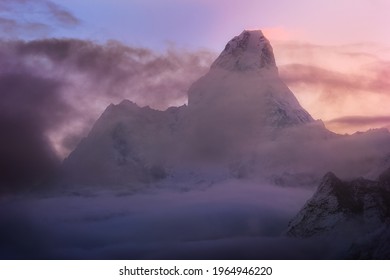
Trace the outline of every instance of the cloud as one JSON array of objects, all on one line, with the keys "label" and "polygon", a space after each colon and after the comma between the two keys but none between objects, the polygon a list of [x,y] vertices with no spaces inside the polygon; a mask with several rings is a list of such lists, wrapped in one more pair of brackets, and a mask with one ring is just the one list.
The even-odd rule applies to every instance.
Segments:
[{"label": "cloud", "polygon": [[42,78],[26,73],[9,73],[0,75],[0,90],[1,94],[0,111],[0,130],[2,134],[0,141],[0,186],[5,186],[11,189],[16,185],[31,184],[47,179],[52,175],[59,163],[59,159],[52,147],[45,133],[49,129],[61,124],[64,120],[64,116],[68,107],[66,103],[62,100],[59,92],[61,88],[61,82]]},{"label": "cloud", "polygon": [[[207,71],[214,54],[204,51],[193,52],[171,48],[164,53],[157,53],[149,49],[130,47],[114,41],[103,44],[97,44],[92,41],[48,39],[32,41],[4,41],[0,43],[0,62],[3,66],[0,70],[0,87],[2,95],[0,106],[1,131],[6,135],[0,139],[1,159],[1,184],[5,185],[12,181],[22,183],[27,180],[36,181],[47,173],[65,156],[70,152],[87,133],[94,122],[110,103],[118,103],[124,99],[130,99],[142,106],[148,105],[158,109],[164,109],[173,105],[181,105],[187,101],[186,91],[192,82]],[[24,139],[31,139],[26,144]]]},{"label": "cloud", "polygon": [[7,0],[0,0],[0,31],[3,37],[10,38],[38,36],[47,35],[53,30],[53,26],[64,27],[66,28],[78,26],[82,23],[77,17],[67,10],[54,2],[46,0],[39,0],[35,1],[27,0],[19,0],[15,1]]},{"label": "cloud", "polygon": [[345,116],[325,121],[327,127],[331,129],[341,130],[342,129],[346,130],[347,129],[351,129],[354,131],[364,131],[375,128],[385,128],[390,129],[390,116],[382,115],[384,116],[362,116],[356,115],[354,116]]},{"label": "cloud", "polygon": [[42,2],[46,5],[48,12],[54,19],[60,23],[71,26],[79,25],[82,22],[77,17],[64,8],[57,4],[53,2],[49,1]]},{"label": "cloud", "polygon": [[[64,259],[199,259],[276,258],[326,258],[327,246],[318,246],[306,241],[297,241],[280,236],[291,218],[311,194],[311,190],[253,184],[246,182],[231,180],[217,183],[206,189],[200,189],[195,185],[190,186],[187,192],[176,191],[174,185],[168,189],[160,190],[152,188],[146,189],[144,193],[132,194],[130,189],[112,190],[71,190],[61,194],[53,193],[47,197],[16,197],[4,200],[0,207],[0,225],[3,230],[0,232],[1,259]],[[26,239],[26,229],[30,235]],[[301,252],[304,247],[305,254]]]},{"label": "cloud", "polygon": [[13,19],[5,18],[1,18],[0,16],[0,32],[5,34],[12,35],[27,33],[31,34],[42,35],[48,34],[51,28],[47,25],[42,23],[36,22],[29,22],[25,23],[19,22]]},{"label": "cloud", "polygon": [[[91,87],[95,87],[95,94],[99,95],[118,96],[122,98],[128,97],[142,106],[148,105],[158,109],[163,109],[176,103],[183,104],[186,100],[186,91],[189,86],[189,82],[199,77],[208,67],[214,55],[206,51],[190,52],[183,50],[168,49],[165,54],[159,54],[147,49],[126,46],[118,42],[111,41],[104,45],[96,44],[90,41],[76,40],[66,40],[48,39],[21,44],[14,46],[18,53],[24,57],[35,56],[48,59],[50,63],[59,67],[68,74],[70,79],[74,81],[80,78]],[[78,75],[71,75],[75,70]]]},{"label": "cloud", "polygon": [[390,116],[346,116],[344,117],[338,118],[327,121],[329,123],[334,123],[347,124],[358,125],[362,124],[363,125],[374,125],[380,123],[390,123]]},{"label": "cloud", "polygon": [[[377,61],[383,58],[383,56],[389,53],[388,48],[386,51],[386,46],[369,43],[362,43],[339,45],[324,45],[300,41],[273,40],[272,43],[275,53],[280,65],[291,63],[292,61],[317,66],[322,66],[326,68],[337,69],[344,69],[343,64],[349,66],[352,62],[355,65]],[[337,64],[336,60],[342,60],[342,64]],[[358,61],[349,61],[349,59],[358,59]]]},{"label": "cloud", "polygon": [[291,85],[298,84],[323,86],[327,88],[339,88],[355,90],[357,89],[361,89],[361,85],[354,83],[359,79],[351,78],[341,73],[339,73],[311,65],[293,64],[287,64],[280,68],[280,74],[282,78],[287,84]]},{"label": "cloud", "polygon": [[390,83],[388,78],[389,74],[386,72],[387,68],[383,69],[383,63],[381,66],[371,67],[371,75],[357,75],[342,73],[340,73],[322,68],[309,65],[295,64],[289,64],[280,68],[280,73],[282,78],[287,84],[292,85],[296,84],[321,87],[335,93],[335,97],[337,97],[335,90],[343,90],[345,94],[352,94],[356,95],[361,93],[363,91],[369,91],[377,94],[384,93],[386,94],[390,88]]}]

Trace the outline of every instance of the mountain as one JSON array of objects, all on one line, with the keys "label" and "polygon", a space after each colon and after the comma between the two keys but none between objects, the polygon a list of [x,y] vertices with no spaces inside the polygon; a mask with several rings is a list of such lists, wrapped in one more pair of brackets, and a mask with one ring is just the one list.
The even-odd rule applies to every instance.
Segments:
[{"label": "mountain", "polygon": [[270,44],[261,31],[243,31],[240,35],[235,37],[228,43],[223,51],[211,66],[210,71],[191,86],[188,93],[188,106],[191,113],[199,117],[199,113],[206,113],[210,121],[218,121],[222,118],[234,121],[231,126],[245,122],[249,122],[250,129],[261,128],[265,125],[273,127],[282,127],[309,123],[314,121],[308,112],[302,108],[295,96],[281,80],[278,73],[272,48]]},{"label": "mountain", "polygon": [[96,122],[89,134],[63,163],[63,178],[72,183],[99,185],[130,185],[160,181],[166,179],[175,180],[180,177],[182,181],[193,179],[200,181],[231,177],[267,180],[279,185],[298,186],[316,184],[326,171],[333,170],[345,179],[362,175],[373,176],[390,164],[390,133],[386,130],[376,130],[349,136],[338,135],[327,130],[321,120],[314,120],[280,78],[271,45],[260,30],[243,32],[228,42],[225,48],[211,66],[208,73],[192,84],[188,91],[188,106],[173,107],[161,112],[147,107],[140,108],[137,104],[126,100],[117,105],[110,105]]},{"label": "mountain", "polygon": [[148,107],[141,108],[131,101],[126,100],[117,105],[110,105],[96,122],[88,136],[80,142],[77,148],[64,162],[64,176],[67,180],[84,184],[102,184],[126,185],[135,182],[147,183],[166,177],[166,158],[172,158],[174,144],[178,151],[176,132],[179,119],[186,107],[172,107],[165,111],[154,110]]},{"label": "mountain", "polygon": [[65,178],[85,184],[127,184],[131,182],[150,182],[164,177],[168,171],[187,162],[193,169],[193,164],[202,165],[206,162],[220,164],[243,153],[275,129],[306,124],[314,122],[313,118],[302,108],[293,94],[279,78],[272,47],[261,31],[245,31],[228,43],[225,49],[212,65],[209,72],[192,85],[188,93],[188,105],[159,112],[148,107],[142,108],[129,101],[124,101],[118,105],[110,105],[98,120],[89,134],[64,162]]},{"label": "mountain", "polygon": [[317,190],[312,197],[304,206],[290,223],[287,232],[288,236],[305,238],[318,237],[336,238],[344,240],[344,244],[350,244],[349,248],[345,254],[345,258],[374,258],[378,259],[390,257],[390,247],[387,241],[390,237],[390,168],[383,173],[375,181],[362,178],[346,181],[341,180],[332,173],[327,173],[323,178]]},{"label": "mountain", "polygon": [[277,129],[287,127],[307,124],[315,121],[308,112],[302,108],[294,95],[282,81],[279,76],[272,48],[269,42],[259,30],[257,31],[244,31],[227,43],[226,47],[211,66],[210,71],[191,86],[188,92],[188,115],[191,134],[201,138],[197,143],[196,154],[206,154],[217,157],[234,157],[244,149],[257,145],[260,138],[267,138]]}]

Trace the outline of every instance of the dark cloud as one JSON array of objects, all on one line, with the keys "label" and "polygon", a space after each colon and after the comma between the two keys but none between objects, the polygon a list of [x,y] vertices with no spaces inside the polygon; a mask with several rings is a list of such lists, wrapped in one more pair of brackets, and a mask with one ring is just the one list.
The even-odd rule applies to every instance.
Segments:
[{"label": "dark cloud", "polygon": [[110,103],[118,103],[124,99],[130,99],[143,106],[149,105],[159,109],[164,109],[170,106],[185,103],[187,98],[187,90],[191,83],[206,71],[214,55],[206,51],[192,52],[171,49],[162,54],[146,49],[126,46],[118,42],[109,42],[105,44],[97,44],[92,41],[47,39],[35,41],[9,41],[0,43],[0,91],[1,95],[0,106],[0,119],[2,136],[0,140],[1,152],[0,184],[4,186],[13,183],[22,184],[28,181],[37,181],[51,172],[58,162],[62,158],[77,145],[81,138],[86,135],[94,122]]},{"label": "dark cloud", "polygon": [[54,128],[62,123],[68,107],[66,103],[62,100],[60,94],[61,82],[53,80],[46,79],[25,73],[9,73],[0,75],[0,91],[1,95],[0,110],[0,129],[2,136],[0,139],[0,185],[7,189],[14,187],[15,185],[22,186],[25,184],[33,185],[49,178],[54,172],[56,167],[59,163],[59,159],[51,146],[46,134],[49,129]]},{"label": "dark cloud", "polygon": [[39,0],[35,1],[29,0],[19,0],[15,1],[5,0],[0,0],[0,31],[3,37],[13,38],[22,36],[27,36],[46,35],[53,30],[53,26],[66,27],[74,27],[80,25],[81,21],[77,17],[67,10],[54,2],[46,0]]},{"label": "dark cloud", "polygon": [[381,93],[387,94],[390,89],[390,84],[389,80],[390,72],[388,65],[384,62],[367,67],[370,73],[366,75],[358,75],[342,73],[329,70],[319,67],[309,65],[297,64],[290,64],[280,67],[280,74],[283,80],[289,85],[297,85],[314,86],[318,88],[326,89],[330,92],[334,92],[339,93],[340,90],[344,90],[344,94],[358,94],[363,91],[367,91],[380,94]]},{"label": "dark cloud", "polygon": [[288,84],[296,84],[294,83],[311,85],[315,84],[318,85],[322,85],[333,88],[335,87],[340,88],[346,88],[355,89],[359,88],[359,84],[357,84],[352,80],[348,79],[343,73],[339,73],[315,66],[298,64],[291,64],[280,67],[280,74],[283,80]]},{"label": "dark cloud", "polygon": [[50,62],[70,73],[74,71],[84,75],[84,81],[92,87],[99,87],[94,89],[96,94],[116,96],[123,98],[127,97],[143,106],[148,105],[158,109],[163,109],[171,105],[176,100],[181,104],[186,101],[186,93],[189,83],[203,74],[208,67],[214,55],[206,51],[192,52],[180,51],[172,49],[163,54],[159,54],[147,49],[130,47],[114,41],[101,45],[89,41],[77,40],[67,40],[47,39],[16,45],[15,48],[20,56],[36,56],[49,59]]},{"label": "dark cloud", "polygon": [[44,1],[43,3],[45,4],[50,15],[56,20],[60,23],[71,26],[79,25],[81,23],[80,19],[79,19],[67,10],[64,8],[53,2],[49,1]]}]

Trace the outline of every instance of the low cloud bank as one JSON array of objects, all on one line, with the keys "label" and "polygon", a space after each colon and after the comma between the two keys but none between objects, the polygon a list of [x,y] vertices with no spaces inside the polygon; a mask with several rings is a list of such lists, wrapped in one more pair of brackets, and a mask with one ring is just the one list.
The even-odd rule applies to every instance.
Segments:
[{"label": "low cloud bank", "polygon": [[310,190],[254,184],[243,181],[232,180],[218,183],[212,187],[200,189],[193,185],[192,191],[181,191],[150,189],[142,193],[134,195],[124,189],[115,191],[97,190],[85,190],[78,193],[58,195],[47,197],[16,197],[4,199],[1,208],[0,225],[3,230],[0,235],[1,245],[0,258],[7,259],[31,258],[88,259],[204,259],[288,258],[326,258],[328,251],[324,246],[307,241],[292,240],[281,236],[289,221],[313,192]]}]

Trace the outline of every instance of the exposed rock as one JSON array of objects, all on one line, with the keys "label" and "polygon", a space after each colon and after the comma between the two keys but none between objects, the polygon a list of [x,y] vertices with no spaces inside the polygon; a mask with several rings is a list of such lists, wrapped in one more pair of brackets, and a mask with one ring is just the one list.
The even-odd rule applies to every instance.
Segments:
[{"label": "exposed rock", "polygon": [[361,178],[349,181],[343,181],[336,177],[332,172],[325,175],[317,190],[313,196],[299,212],[295,218],[290,222],[287,232],[288,236],[305,238],[322,236],[339,238],[344,239],[347,244],[350,243],[350,248],[345,254],[345,258],[381,259],[390,257],[390,244],[387,243],[390,237],[390,193],[388,177],[390,170],[386,170],[380,177],[378,181],[373,181]]}]

